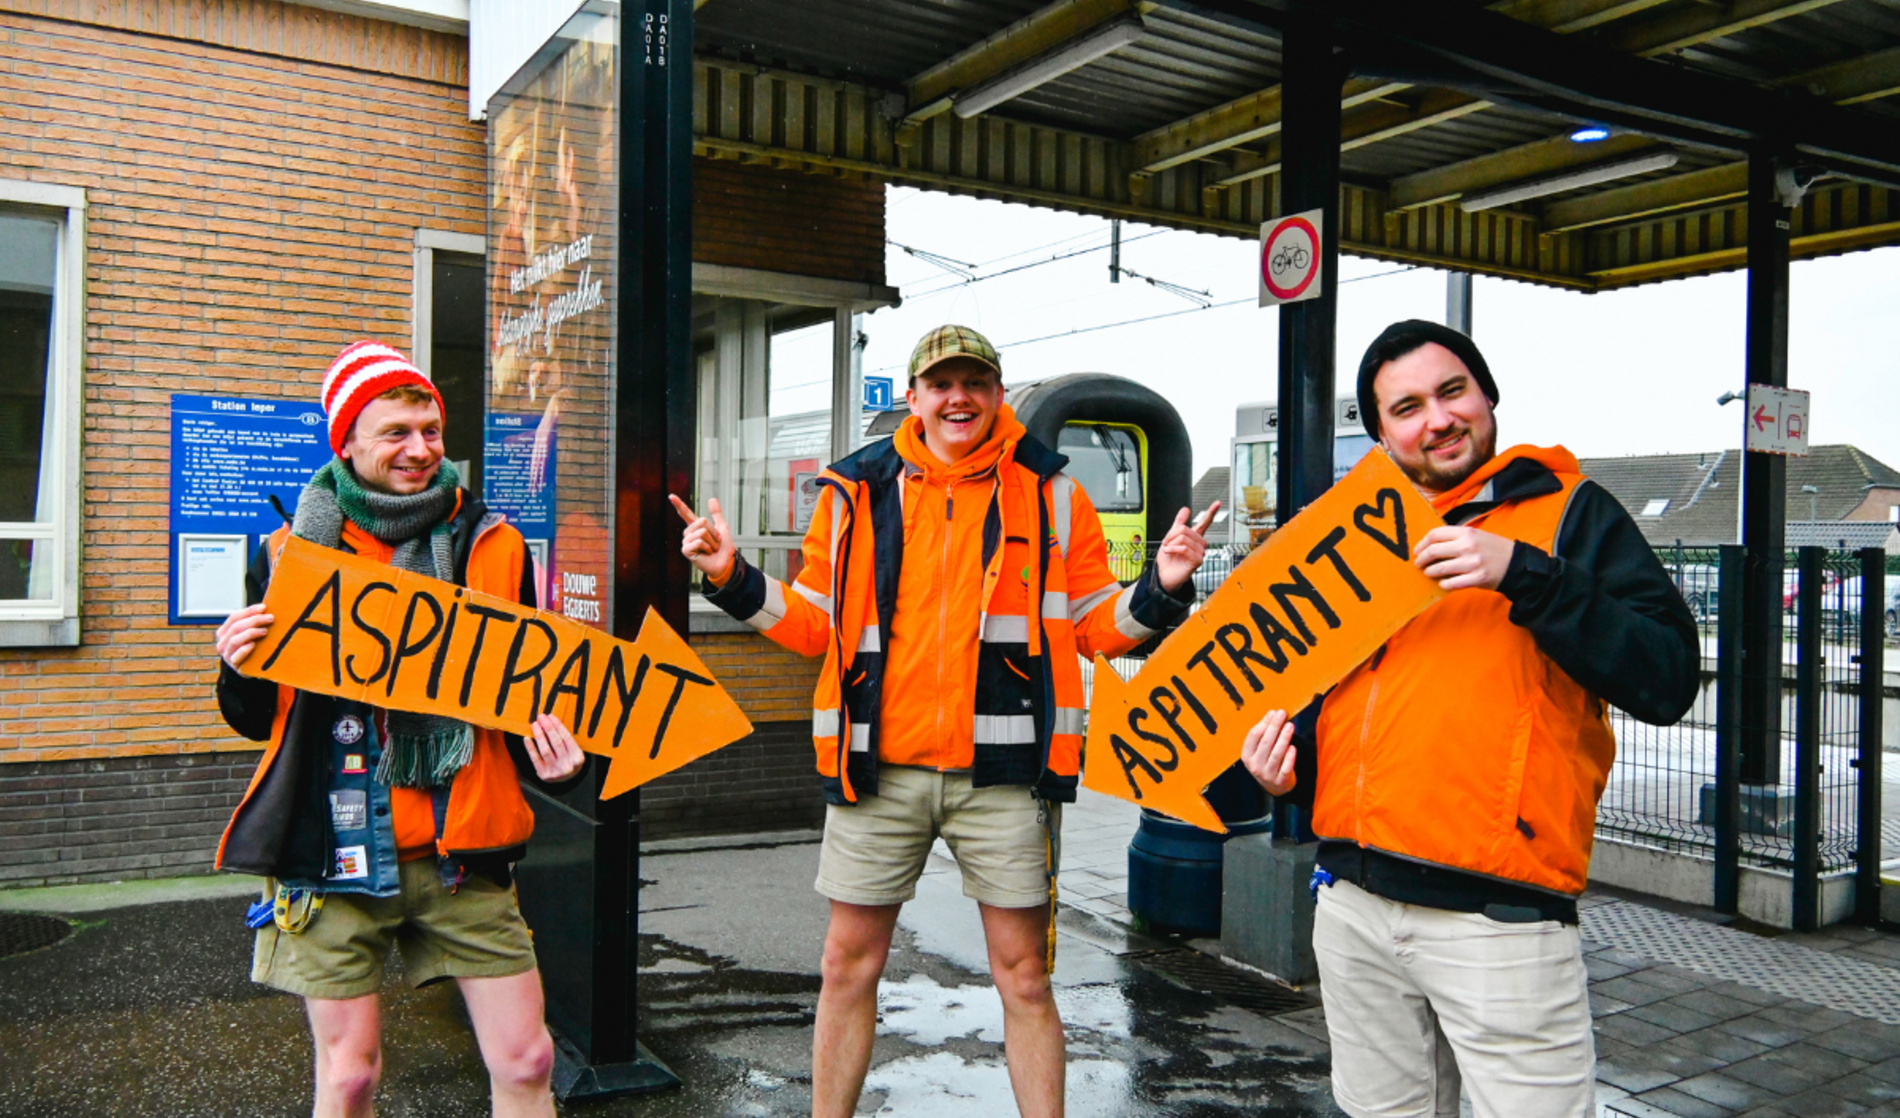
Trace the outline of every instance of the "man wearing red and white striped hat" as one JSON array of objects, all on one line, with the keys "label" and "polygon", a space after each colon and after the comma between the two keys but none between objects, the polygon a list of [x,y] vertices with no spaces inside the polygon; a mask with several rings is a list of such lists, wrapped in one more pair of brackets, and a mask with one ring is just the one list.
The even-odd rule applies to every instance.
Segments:
[{"label": "man wearing red and white striped hat", "polygon": [[495,1115],[554,1115],[549,1085],[553,1057],[535,954],[514,897],[510,874],[534,827],[519,781],[527,778],[558,794],[579,781],[585,759],[567,728],[553,715],[541,715],[527,740],[445,718],[298,691],[237,672],[273,620],[260,605],[273,560],[291,535],[533,607],[539,604],[532,564],[521,535],[465,489],[443,450],[444,407],[429,378],[392,347],[362,340],[343,349],[323,377],[322,397],[334,459],[319,470],[301,495],[293,521],[260,547],[247,582],[250,604],[218,629],[220,710],[234,731],[267,744],[259,767],[220,844],[218,868],[266,876],[266,896],[253,909],[255,981],[305,997],[316,1050],[315,1115],[371,1115],[381,1067],[379,1001],[384,958],[393,944],[402,948],[405,976],[416,985],[453,977],[464,995],[488,1070]]}]

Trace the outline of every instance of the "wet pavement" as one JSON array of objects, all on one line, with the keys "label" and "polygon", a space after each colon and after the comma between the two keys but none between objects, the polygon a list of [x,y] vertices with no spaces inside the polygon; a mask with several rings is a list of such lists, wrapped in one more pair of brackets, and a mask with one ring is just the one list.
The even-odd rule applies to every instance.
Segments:
[{"label": "wet pavement", "polygon": [[[0,909],[63,912],[76,928],[62,943],[0,960],[0,1117],[307,1115],[311,1055],[300,1002],[249,983],[244,881],[203,880],[0,893]],[[1900,994],[1900,937],[1847,928],[1812,937],[1761,937],[1612,897],[1594,897],[1585,915],[1606,1113],[1653,1117],[1900,1114]],[[1147,938],[1128,927],[1124,851],[1134,821],[1124,805],[1093,797],[1066,818],[1056,991],[1068,1032],[1068,1112],[1084,1118],[1333,1115],[1324,1024],[1313,991],[1292,991],[1222,964],[1188,944]],[[685,1081],[681,1090],[566,1108],[564,1114],[651,1118],[807,1115],[812,1021],[827,905],[813,890],[818,836],[809,833],[656,843],[643,854],[641,1040]],[[978,914],[941,846],[902,917],[880,996],[880,1026],[860,1113],[998,1118],[1015,1113],[1003,1058],[1001,1003],[988,981]],[[391,1117],[486,1113],[486,1079],[458,997],[448,985],[408,990],[394,961],[384,990],[385,1074],[378,1112]]]}]

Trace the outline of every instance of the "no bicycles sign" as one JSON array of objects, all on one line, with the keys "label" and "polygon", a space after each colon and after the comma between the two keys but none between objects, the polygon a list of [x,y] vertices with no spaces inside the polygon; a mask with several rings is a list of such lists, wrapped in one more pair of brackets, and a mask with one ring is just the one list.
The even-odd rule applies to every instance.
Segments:
[{"label": "no bicycles sign", "polygon": [[1321,291],[1321,240],[1319,230],[1323,221],[1323,211],[1316,209],[1298,214],[1285,216],[1261,225],[1260,282],[1259,306],[1266,306],[1301,301],[1318,297]]}]

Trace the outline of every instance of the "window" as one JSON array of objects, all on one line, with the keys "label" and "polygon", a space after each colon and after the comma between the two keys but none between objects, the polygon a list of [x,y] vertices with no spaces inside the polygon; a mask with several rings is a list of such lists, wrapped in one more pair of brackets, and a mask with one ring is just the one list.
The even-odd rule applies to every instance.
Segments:
[{"label": "window", "polygon": [[0,181],[0,646],[70,646],[79,644],[78,592],[80,379],[83,329],[84,192],[78,188]]},{"label": "window", "polygon": [[1059,433],[1057,451],[1070,459],[1065,471],[1082,487],[1097,510],[1103,512],[1137,511],[1143,508],[1143,466],[1139,447],[1131,429],[1097,423],[1090,424],[1070,423]]},{"label": "window", "polygon": [[447,414],[444,435],[446,456],[455,463],[466,487],[473,493],[482,493],[484,403],[484,278],[486,242],[481,236],[424,229],[417,231],[414,268],[414,334],[411,345],[411,359],[428,374],[443,399]]},{"label": "window", "polygon": [[1660,517],[1667,511],[1672,499],[1662,498],[1648,500],[1640,515],[1647,517]]}]

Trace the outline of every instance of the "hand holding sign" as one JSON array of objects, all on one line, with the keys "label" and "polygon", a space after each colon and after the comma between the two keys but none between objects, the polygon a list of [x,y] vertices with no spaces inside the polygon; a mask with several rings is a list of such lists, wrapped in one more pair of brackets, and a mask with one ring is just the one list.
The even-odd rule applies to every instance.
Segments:
[{"label": "hand holding sign", "polygon": [[1248,732],[1242,746],[1240,759],[1243,766],[1270,795],[1281,796],[1293,790],[1296,784],[1294,769],[1298,749],[1292,744],[1293,726],[1284,710],[1272,710]]},{"label": "hand holding sign", "polygon": [[1516,545],[1514,541],[1476,528],[1446,526],[1434,529],[1421,539],[1414,551],[1414,564],[1447,591],[1467,588],[1496,589],[1507,571]]},{"label": "hand holding sign", "polygon": [[1205,532],[1219,509],[1221,503],[1216,500],[1192,526],[1187,523],[1192,509],[1182,507],[1157,553],[1155,560],[1158,577],[1163,588],[1172,591],[1183,585],[1197,571],[1204,561],[1206,548]]},{"label": "hand holding sign", "polygon": [[752,726],[682,639],[650,610],[634,642],[621,641],[556,615],[291,537],[274,568],[263,611],[280,619],[239,658],[245,673],[303,690],[351,698],[380,707],[443,715],[520,735],[542,777],[556,780],[578,768],[578,750],[616,759],[600,795],[608,799],[747,735]]},{"label": "hand holding sign", "polygon": [[1262,715],[1300,709],[1371,655],[1392,633],[1447,592],[1413,565],[1413,541],[1443,521],[1383,453],[1375,450],[1354,470],[1255,551],[1159,649],[1127,684],[1098,656],[1088,728],[1083,786],[1173,815],[1210,831],[1226,829],[1201,794],[1207,783],[1241,758],[1248,727],[1258,731],[1253,771],[1290,784],[1292,747],[1276,750],[1285,731]]}]

